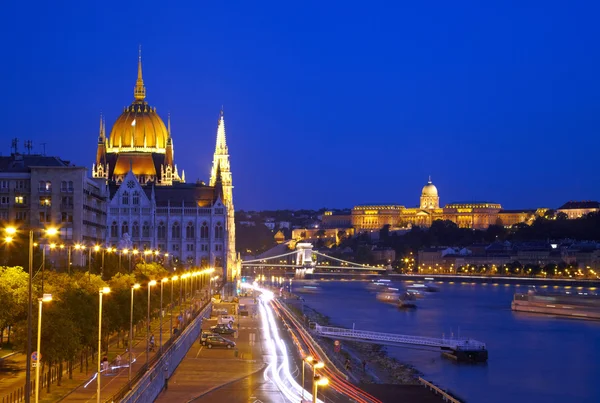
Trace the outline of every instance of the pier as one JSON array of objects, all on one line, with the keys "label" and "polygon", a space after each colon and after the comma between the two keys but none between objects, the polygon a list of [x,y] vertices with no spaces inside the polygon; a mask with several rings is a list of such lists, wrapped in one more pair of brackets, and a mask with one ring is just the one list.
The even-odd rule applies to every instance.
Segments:
[{"label": "pier", "polygon": [[418,346],[424,349],[439,351],[445,356],[461,362],[486,362],[488,358],[488,353],[485,343],[476,340],[465,338],[435,338],[396,334],[376,332],[361,330],[321,326],[315,323],[311,323],[310,327],[318,336],[339,340],[343,340],[395,346]]}]

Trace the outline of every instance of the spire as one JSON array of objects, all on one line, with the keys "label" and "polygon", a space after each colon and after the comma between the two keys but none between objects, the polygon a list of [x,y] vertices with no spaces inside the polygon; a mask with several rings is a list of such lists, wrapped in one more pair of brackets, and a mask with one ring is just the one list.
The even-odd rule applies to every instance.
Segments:
[{"label": "spire", "polygon": [[216,145],[215,154],[228,154],[227,146],[226,141],[226,136],[224,119],[224,115],[223,108],[221,108],[219,122],[218,121],[217,138]]},{"label": "spire", "polygon": [[138,67],[138,74],[134,91],[134,97],[136,101],[143,101],[146,95],[146,91],[143,80],[142,75],[142,66],[141,49],[141,45],[139,46]]},{"label": "spire", "polygon": [[431,175],[429,175],[428,180],[428,184],[431,184],[432,183],[431,179]]},{"label": "spire", "polygon": [[171,126],[170,111],[168,114],[168,137],[171,138]]},{"label": "spire", "polygon": [[99,140],[103,141],[105,138],[105,130],[103,117],[101,112],[100,117],[100,121],[99,136]]}]

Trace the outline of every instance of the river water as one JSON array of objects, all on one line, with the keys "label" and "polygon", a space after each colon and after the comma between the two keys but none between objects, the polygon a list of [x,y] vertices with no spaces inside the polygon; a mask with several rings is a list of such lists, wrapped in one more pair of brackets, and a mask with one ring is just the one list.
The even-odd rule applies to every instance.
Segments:
[{"label": "river water", "polygon": [[[368,289],[366,282],[352,281],[319,282],[319,292],[312,294],[302,294],[307,305],[330,317],[333,324],[344,327],[354,326],[358,329],[431,337],[449,337],[451,333],[485,342],[490,354],[487,364],[457,364],[435,352],[387,346],[388,355],[410,364],[423,373],[425,378],[452,391],[469,403],[492,402],[600,402],[600,322],[561,318],[551,316],[513,312],[510,305],[514,292],[527,292],[527,287],[522,285],[460,283],[436,283],[440,290],[418,301],[418,309],[404,311],[376,300],[374,292]],[[299,289],[301,282],[295,282],[293,287]],[[563,290],[563,287],[550,287],[551,290]],[[397,282],[402,287],[407,283]]]}]

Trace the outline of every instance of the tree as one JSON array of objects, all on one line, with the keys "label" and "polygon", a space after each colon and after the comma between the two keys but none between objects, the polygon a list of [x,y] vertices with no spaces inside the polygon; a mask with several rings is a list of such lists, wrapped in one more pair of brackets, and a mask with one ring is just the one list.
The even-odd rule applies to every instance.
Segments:
[{"label": "tree", "polygon": [[556,220],[563,221],[568,219],[568,217],[566,213],[562,212],[558,212],[556,215]]},{"label": "tree", "polygon": [[16,322],[25,318],[28,298],[28,274],[20,267],[0,267],[0,329],[4,329],[15,324]]}]

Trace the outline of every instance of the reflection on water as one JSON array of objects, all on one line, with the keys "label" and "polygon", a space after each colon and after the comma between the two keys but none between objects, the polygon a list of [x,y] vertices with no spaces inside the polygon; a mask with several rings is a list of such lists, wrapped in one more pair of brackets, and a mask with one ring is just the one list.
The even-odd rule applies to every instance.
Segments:
[{"label": "reflection on water", "polygon": [[[400,310],[393,306],[377,301],[365,282],[320,282],[320,293],[303,295],[307,304],[331,318],[333,323],[346,327],[355,326],[359,329],[434,337],[457,335],[468,337],[487,343],[490,358],[487,364],[457,364],[441,357],[438,353],[404,348],[387,347],[390,355],[413,365],[429,379],[450,389],[469,402],[600,402],[600,383],[597,378],[600,373],[600,322],[585,321],[534,314],[511,312],[510,305],[514,292],[527,292],[527,286],[492,283],[479,284],[466,282],[438,283],[440,292],[429,293],[420,301],[416,310]],[[408,284],[397,284],[404,287]]]}]

